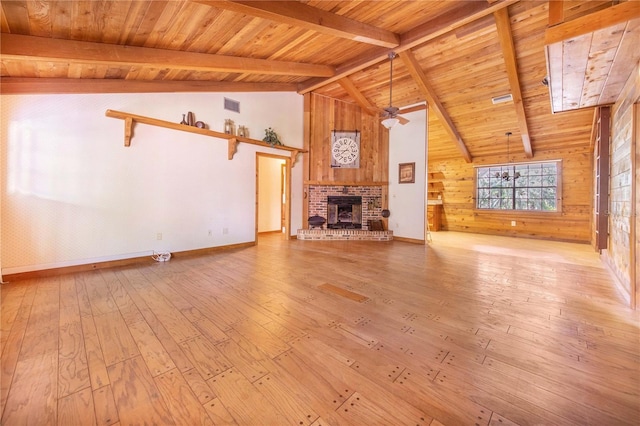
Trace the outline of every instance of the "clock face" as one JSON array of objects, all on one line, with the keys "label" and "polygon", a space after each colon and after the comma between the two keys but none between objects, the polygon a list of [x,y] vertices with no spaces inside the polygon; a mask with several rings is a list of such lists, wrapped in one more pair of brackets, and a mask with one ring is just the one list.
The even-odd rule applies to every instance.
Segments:
[{"label": "clock face", "polygon": [[332,148],[332,157],[335,161],[336,165],[341,165],[356,164],[359,157],[359,147],[358,143],[351,138],[347,137],[343,137],[338,139],[333,143]]}]

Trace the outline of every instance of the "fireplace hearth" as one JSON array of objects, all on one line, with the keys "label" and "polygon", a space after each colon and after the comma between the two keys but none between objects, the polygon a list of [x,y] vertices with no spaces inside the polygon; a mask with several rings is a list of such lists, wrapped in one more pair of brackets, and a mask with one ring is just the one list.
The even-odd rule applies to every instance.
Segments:
[{"label": "fireplace hearth", "polygon": [[362,196],[327,196],[327,216],[328,214],[327,225],[328,229],[362,229]]}]

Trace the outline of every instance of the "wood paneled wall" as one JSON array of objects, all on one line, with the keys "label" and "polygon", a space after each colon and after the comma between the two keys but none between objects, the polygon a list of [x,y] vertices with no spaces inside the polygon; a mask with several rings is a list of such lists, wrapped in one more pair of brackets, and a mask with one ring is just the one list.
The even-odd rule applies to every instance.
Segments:
[{"label": "wood paneled wall", "polygon": [[[485,157],[471,164],[466,163],[463,159],[436,159],[429,162],[429,173],[439,173],[442,183],[443,214],[442,230],[462,231],[496,235],[515,236],[587,243],[591,237],[592,188],[592,154],[587,146],[583,147],[551,151],[536,154],[535,161],[553,160],[562,159],[563,196],[561,213],[536,213],[522,212],[480,211],[475,209],[474,165],[485,165],[504,162],[504,158]],[[511,226],[511,221],[516,221],[516,227]],[[515,158],[516,163],[525,159]]]},{"label": "wood paneled wall", "polygon": [[634,193],[638,191],[634,186],[633,156],[635,155],[634,136],[634,104],[640,100],[640,65],[637,65],[625,87],[620,99],[614,106],[612,113],[612,133],[610,167],[609,234],[608,247],[604,254],[607,261],[632,304],[636,304],[635,297],[636,289],[634,284],[631,280],[635,266],[635,254],[632,249],[635,238],[634,222],[635,218]]},{"label": "wood paneled wall", "polygon": [[[357,105],[311,93],[310,102],[308,147],[309,163],[308,181],[321,184],[342,183],[352,184],[388,183],[388,131],[380,124],[377,116],[366,113]],[[331,167],[331,143],[333,130],[358,130],[361,134],[361,150],[360,169],[340,169]]]}]

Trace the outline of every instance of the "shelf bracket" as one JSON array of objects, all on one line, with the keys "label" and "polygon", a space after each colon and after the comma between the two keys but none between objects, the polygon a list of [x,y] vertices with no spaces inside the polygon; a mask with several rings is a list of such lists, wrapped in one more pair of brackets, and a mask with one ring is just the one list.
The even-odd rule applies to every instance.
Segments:
[{"label": "shelf bracket", "polygon": [[297,160],[297,157],[300,152],[300,150],[295,150],[295,149],[291,151],[291,167],[293,168]]},{"label": "shelf bracket", "polygon": [[238,139],[236,138],[232,138],[228,139],[228,160],[232,160],[234,155],[237,151],[237,147],[239,143]]},{"label": "shelf bracket", "polygon": [[131,139],[133,134],[133,118],[131,117],[126,117],[124,121],[125,121],[124,136],[124,145],[125,147],[129,147],[131,143]]}]

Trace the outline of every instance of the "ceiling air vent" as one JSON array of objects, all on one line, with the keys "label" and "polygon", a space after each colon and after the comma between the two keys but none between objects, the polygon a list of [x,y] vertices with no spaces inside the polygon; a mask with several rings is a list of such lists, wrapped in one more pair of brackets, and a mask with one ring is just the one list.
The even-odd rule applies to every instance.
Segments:
[{"label": "ceiling air vent", "polygon": [[497,104],[502,103],[509,102],[513,101],[513,97],[512,94],[506,94],[508,95],[504,95],[495,97],[492,98],[492,102],[493,104]]},{"label": "ceiling air vent", "polygon": [[224,109],[232,111],[238,113],[240,112],[240,104],[239,102],[225,97],[224,100]]}]

